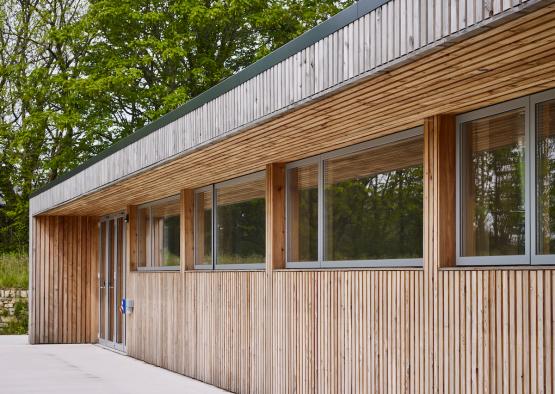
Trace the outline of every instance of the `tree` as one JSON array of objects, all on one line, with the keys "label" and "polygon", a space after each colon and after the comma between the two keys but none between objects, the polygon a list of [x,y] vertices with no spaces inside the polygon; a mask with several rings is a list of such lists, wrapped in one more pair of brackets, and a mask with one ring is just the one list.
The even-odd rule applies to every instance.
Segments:
[{"label": "tree", "polygon": [[28,227],[28,199],[32,190],[56,178],[125,136],[173,109],[312,27],[349,4],[353,0],[203,0],[90,0],[5,0],[0,6],[0,151],[0,250],[26,248]]},{"label": "tree", "polygon": [[0,96],[0,198],[5,204],[0,210],[0,216],[5,222],[1,228],[0,249],[24,249],[27,242],[28,198],[33,188],[57,177],[60,172],[75,165],[80,160],[78,150],[73,149],[81,143],[78,125],[81,121],[74,108],[75,92],[73,84],[81,50],[70,33],[73,24],[80,16],[82,2],[78,0],[54,1],[26,0],[5,0],[0,7]]}]

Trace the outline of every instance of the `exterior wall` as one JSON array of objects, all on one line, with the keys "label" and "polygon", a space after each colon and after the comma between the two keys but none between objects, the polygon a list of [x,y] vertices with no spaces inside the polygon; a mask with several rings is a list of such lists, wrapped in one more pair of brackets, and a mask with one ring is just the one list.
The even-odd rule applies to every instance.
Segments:
[{"label": "exterior wall", "polygon": [[[428,318],[432,312],[426,293],[426,282],[423,270],[399,271],[374,270],[328,271],[278,271],[273,274],[271,320],[265,319],[264,306],[266,290],[263,272],[233,272],[130,274],[129,297],[135,297],[135,311],[128,319],[128,353],[134,357],[238,393],[338,392],[383,393],[400,391],[413,393],[554,392],[555,270],[445,269],[439,273],[439,290],[436,307],[438,313],[437,336],[428,335],[433,331]],[[271,332],[270,347],[265,347],[264,336]]]},{"label": "exterior wall", "polygon": [[[554,391],[555,319],[554,269],[532,268],[454,268],[454,116],[436,116],[426,120],[424,129],[425,207],[424,268],[408,270],[384,270],[374,269],[306,271],[275,269],[277,253],[269,253],[266,272],[195,272],[144,274],[131,272],[135,311],[128,327],[128,351],[133,356],[235,392],[246,393],[327,392],[410,393],[513,392],[545,393]],[[276,207],[278,195],[272,179],[279,185],[279,176],[268,176],[268,187]],[[280,215],[269,209],[268,223],[274,223]]]},{"label": "exterior wall", "polygon": [[87,343],[96,342],[98,333],[97,267],[98,229],[96,219],[87,217],[47,217],[34,217],[33,222],[30,286],[30,314],[29,337],[31,343]]},{"label": "exterior wall", "polygon": [[281,271],[274,274],[273,287],[274,291],[272,337],[272,393],[303,392],[335,393],[362,392],[384,393],[393,392],[427,392],[425,384],[432,366],[425,361],[425,318],[424,276],[422,270],[402,271],[370,270],[334,271],[297,272]]},{"label": "exterior wall", "polygon": [[265,317],[265,272],[224,272],[148,273],[130,272],[127,283],[127,297],[135,302],[134,311],[127,319],[127,352],[131,356],[238,393],[262,393],[265,389],[265,332],[267,328]]},{"label": "exterior wall", "polygon": [[464,392],[481,392],[552,393],[555,389],[554,377],[555,359],[555,270],[489,269],[458,270],[442,270],[439,279],[439,324],[438,343],[439,367],[437,385],[439,392],[449,393]]},{"label": "exterior wall", "polygon": [[[187,105],[167,117],[175,120],[169,122],[162,119],[147,127],[156,130],[149,134],[139,132],[131,137],[130,143],[122,141],[120,150],[110,149],[111,154],[69,178],[32,198],[31,210],[34,215],[176,157],[215,142],[310,100],[333,91],[358,78],[386,71],[396,64],[410,61],[427,53],[429,49],[446,46],[450,42],[460,41],[471,33],[477,33],[494,22],[499,23],[501,19],[522,12],[543,1],[462,0],[392,0],[374,5],[369,1],[363,0],[345,12],[344,18],[352,21],[321,39],[301,49],[264,71],[247,78],[241,72],[232,79],[242,83],[226,91],[199,107],[186,112]],[[204,94],[210,97],[215,94],[209,90]],[[201,94],[195,101],[205,100]],[[236,82],[225,81],[226,86]],[[135,141],[139,134],[145,136]],[[301,42],[309,40],[306,36]]]}]

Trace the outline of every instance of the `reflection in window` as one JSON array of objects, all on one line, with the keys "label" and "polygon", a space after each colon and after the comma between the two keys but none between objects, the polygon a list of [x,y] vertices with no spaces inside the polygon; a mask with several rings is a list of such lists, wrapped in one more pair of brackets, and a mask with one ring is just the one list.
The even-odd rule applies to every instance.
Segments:
[{"label": "reflection in window", "polygon": [[306,166],[293,168],[289,169],[287,174],[288,186],[288,230],[289,234],[288,239],[288,261],[299,262],[314,261],[318,261],[318,164],[312,164]]},{"label": "reflection in window", "polygon": [[207,266],[207,268],[212,266],[212,190],[208,190],[195,193],[195,265]]},{"label": "reflection in window", "polygon": [[521,255],[525,253],[525,198],[524,194],[525,170],[525,113],[524,108],[464,123],[461,132],[462,145],[461,154],[461,190],[462,256]]},{"label": "reflection in window", "polygon": [[536,214],[537,222],[537,254],[555,254],[555,101],[549,101],[536,105],[536,194],[537,198],[536,202],[537,210]]},{"label": "reflection in window", "polygon": [[180,217],[179,196],[163,200],[143,206],[138,208],[138,267],[152,267],[179,266],[180,262]]},{"label": "reflection in window", "polygon": [[324,238],[324,259],[330,261],[412,258],[421,258],[423,245],[423,142],[420,136],[395,143],[377,147],[345,157],[324,161],[324,213],[325,217]]},{"label": "reflection in window", "polygon": [[245,181],[240,181],[225,185],[216,186],[216,194],[217,208],[216,212],[217,248],[216,264],[241,264],[264,263],[265,259],[265,173],[259,173],[248,177]]}]

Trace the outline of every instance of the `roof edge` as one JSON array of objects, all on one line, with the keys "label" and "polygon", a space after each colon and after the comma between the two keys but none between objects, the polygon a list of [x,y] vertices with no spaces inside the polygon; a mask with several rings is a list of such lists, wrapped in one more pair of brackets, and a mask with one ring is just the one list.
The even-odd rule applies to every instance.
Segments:
[{"label": "roof edge", "polygon": [[105,158],[182,117],[235,88],[299,52],[307,48],[388,2],[391,0],[360,0],[323,22],[280,47],[269,54],[188,101],[184,104],[148,124],[126,137],[125,137],[66,173],[62,174],[52,181],[36,189],[30,195],[31,199],[72,177]]}]

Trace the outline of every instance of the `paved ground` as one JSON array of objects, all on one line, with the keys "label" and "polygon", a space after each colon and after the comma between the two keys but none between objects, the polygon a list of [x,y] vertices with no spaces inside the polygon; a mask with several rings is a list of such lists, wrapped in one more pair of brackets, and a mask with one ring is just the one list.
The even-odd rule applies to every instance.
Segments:
[{"label": "paved ground", "polygon": [[24,393],[86,394],[91,393],[106,394],[189,393],[209,394],[226,392],[197,381],[93,345],[28,345],[27,336],[0,336],[0,390],[1,394]]}]

